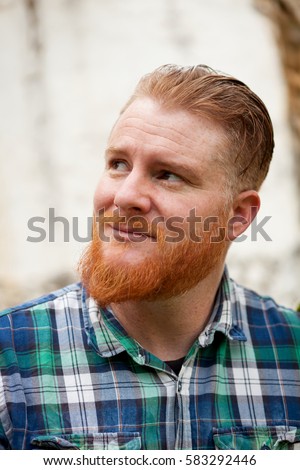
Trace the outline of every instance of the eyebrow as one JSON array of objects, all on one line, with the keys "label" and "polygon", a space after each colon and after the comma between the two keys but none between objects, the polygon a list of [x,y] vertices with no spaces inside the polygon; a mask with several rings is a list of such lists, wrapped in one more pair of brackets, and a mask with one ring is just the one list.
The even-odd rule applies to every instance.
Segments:
[{"label": "eyebrow", "polygon": [[127,157],[128,155],[128,153],[124,150],[120,148],[112,146],[110,146],[105,150],[104,155],[106,159],[113,156],[122,156]]},{"label": "eyebrow", "polygon": [[195,179],[199,179],[200,175],[195,171],[194,167],[193,167],[182,162],[168,161],[169,160],[165,161],[159,160],[155,163],[159,166],[163,167],[168,170],[173,171],[176,173],[178,172],[179,174],[183,173],[188,177]]},{"label": "eyebrow", "polygon": [[[170,160],[170,157],[166,157],[166,160],[158,159],[155,161],[155,165],[159,166],[163,168],[164,167],[169,170],[180,173],[184,172],[185,175],[192,178],[199,179],[200,175],[195,171],[194,167],[190,166],[183,162],[177,162],[174,160]],[[105,151],[105,159],[113,156],[118,157],[128,157],[128,154],[126,150],[118,147],[113,146],[109,146]]]}]

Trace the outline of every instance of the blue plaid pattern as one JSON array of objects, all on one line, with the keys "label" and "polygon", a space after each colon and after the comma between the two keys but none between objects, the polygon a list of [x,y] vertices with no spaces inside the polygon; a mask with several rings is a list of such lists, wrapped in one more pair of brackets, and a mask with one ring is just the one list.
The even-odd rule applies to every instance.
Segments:
[{"label": "blue plaid pattern", "polygon": [[39,299],[5,311],[0,314],[0,448],[7,449],[251,449],[298,449],[300,441],[300,314],[279,306],[270,298],[262,297],[236,284],[225,271],[209,323],[188,352],[178,377],[167,364],[145,350],[127,334],[109,309],[100,309],[79,283],[72,285]]}]

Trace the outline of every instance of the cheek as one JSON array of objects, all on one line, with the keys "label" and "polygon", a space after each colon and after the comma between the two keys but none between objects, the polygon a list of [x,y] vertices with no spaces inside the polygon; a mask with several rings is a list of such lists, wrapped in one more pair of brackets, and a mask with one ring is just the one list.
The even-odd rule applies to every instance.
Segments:
[{"label": "cheek", "polygon": [[[168,217],[177,217],[181,219],[181,220],[185,220],[194,212],[196,207],[196,213],[201,212],[202,207],[199,207],[199,200],[191,198],[176,197],[170,197],[168,201],[164,201],[162,212]],[[162,204],[159,206],[162,207]]]},{"label": "cheek", "polygon": [[191,230],[197,233],[202,228],[205,221],[209,224],[213,222],[220,214],[220,207],[212,200],[205,195],[197,197],[186,198],[186,200],[170,199],[169,204],[164,206],[164,209],[160,204],[160,213],[164,215],[168,221],[167,227],[179,227],[186,233],[190,233]]},{"label": "cheek", "polygon": [[114,194],[113,190],[112,185],[109,185],[105,178],[101,178],[96,188],[94,195],[93,203],[94,205],[94,211],[97,212],[101,209],[104,208],[106,209],[112,205],[114,200]]}]

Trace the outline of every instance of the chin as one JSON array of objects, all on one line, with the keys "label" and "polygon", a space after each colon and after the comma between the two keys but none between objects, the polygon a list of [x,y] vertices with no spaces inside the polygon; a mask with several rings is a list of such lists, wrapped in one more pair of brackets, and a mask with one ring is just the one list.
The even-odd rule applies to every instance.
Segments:
[{"label": "chin", "polygon": [[126,243],[119,247],[117,246],[109,247],[103,250],[103,258],[106,263],[111,264],[123,266],[136,266],[145,262],[148,258],[153,257],[154,253],[150,253],[149,250],[143,250],[131,245]]}]

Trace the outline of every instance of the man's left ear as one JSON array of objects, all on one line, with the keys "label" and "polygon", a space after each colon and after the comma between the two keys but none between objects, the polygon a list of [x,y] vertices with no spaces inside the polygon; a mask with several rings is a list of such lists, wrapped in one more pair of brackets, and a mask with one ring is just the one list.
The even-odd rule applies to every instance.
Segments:
[{"label": "man's left ear", "polygon": [[239,193],[238,195],[234,200],[232,208],[233,210],[233,214],[228,223],[228,238],[232,241],[242,234],[248,227],[256,216],[259,210],[260,206],[260,198],[257,192],[253,190],[249,190]]}]

